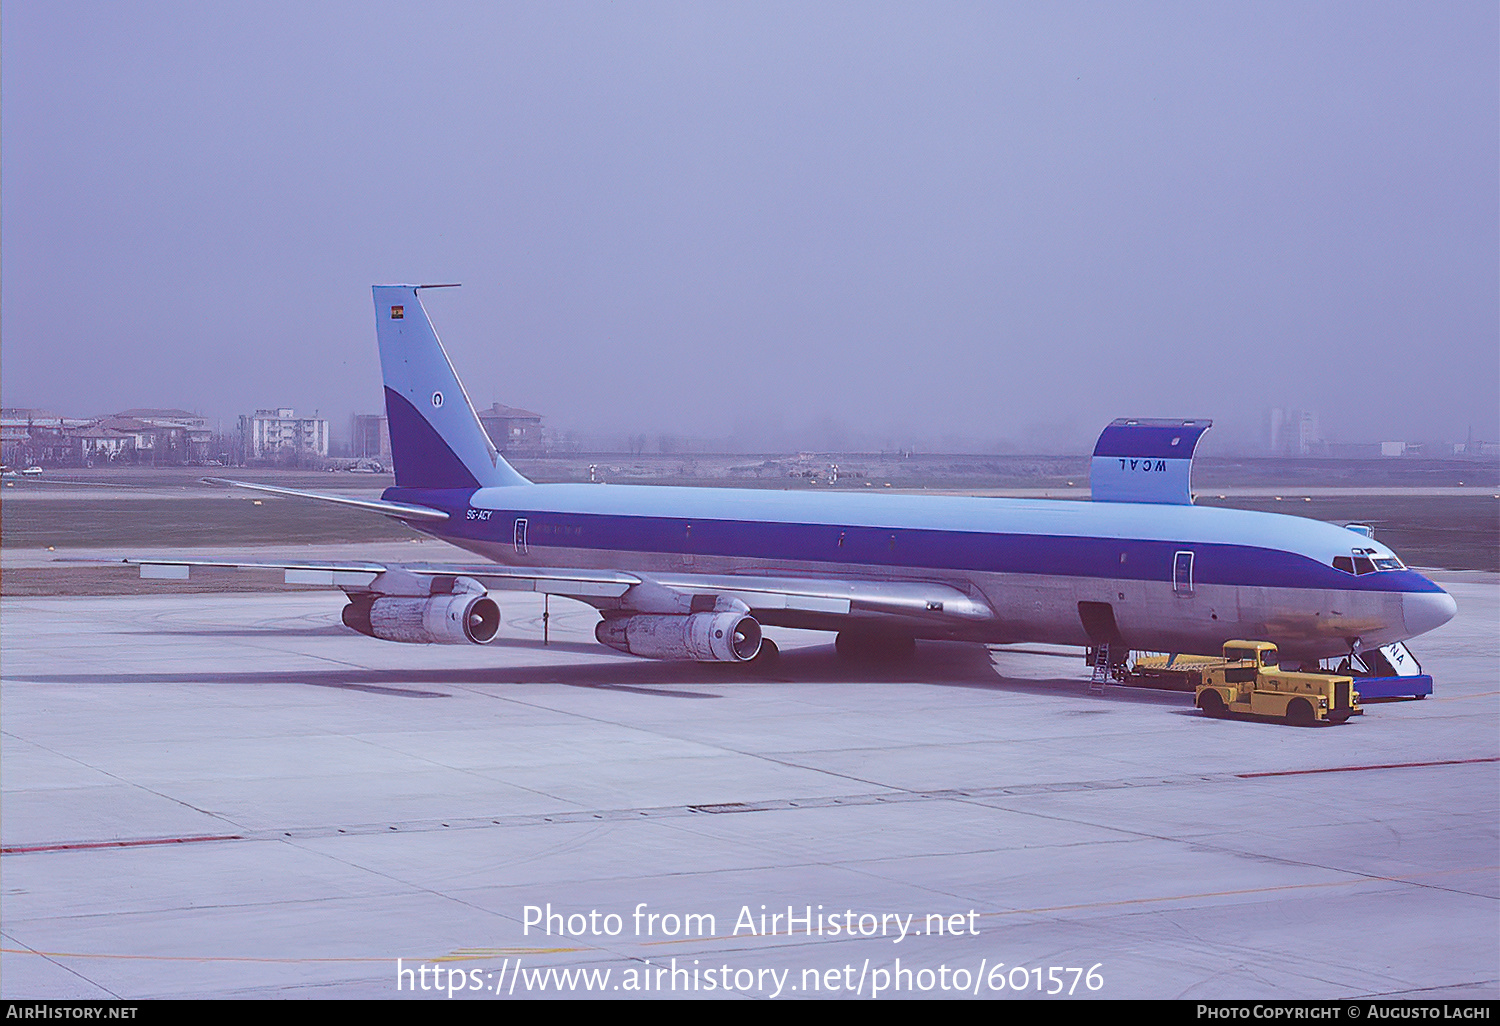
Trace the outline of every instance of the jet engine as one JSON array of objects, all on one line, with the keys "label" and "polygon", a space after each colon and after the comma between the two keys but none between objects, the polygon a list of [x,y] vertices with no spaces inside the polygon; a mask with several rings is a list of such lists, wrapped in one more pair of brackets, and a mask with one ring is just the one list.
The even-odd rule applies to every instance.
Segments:
[{"label": "jet engine", "polygon": [[353,596],[342,612],[343,624],[357,631],[383,640],[422,644],[485,644],[496,638],[501,620],[499,606],[487,594],[459,593],[427,597],[377,596]]},{"label": "jet engine", "polygon": [[596,638],[604,645],[626,653],[649,658],[706,662],[745,662],[755,658],[761,648],[762,636],[760,625],[753,617],[740,612],[704,612],[685,615],[641,614],[605,619],[595,626]]}]

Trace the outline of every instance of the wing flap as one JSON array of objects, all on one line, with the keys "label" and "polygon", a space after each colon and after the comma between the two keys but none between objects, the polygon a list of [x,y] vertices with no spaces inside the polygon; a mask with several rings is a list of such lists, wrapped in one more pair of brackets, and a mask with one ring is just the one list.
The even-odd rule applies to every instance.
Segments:
[{"label": "wing flap", "polygon": [[352,571],[344,570],[284,568],[284,580],[286,584],[312,585],[317,586],[363,588],[368,587],[378,575],[377,572],[366,570]]},{"label": "wing flap", "polygon": [[790,610],[844,614],[859,612],[917,617],[927,619],[956,619],[979,622],[995,618],[989,604],[953,586],[935,582],[838,579],[694,575],[667,575],[652,578],[662,586],[684,592],[711,592],[737,597],[753,610]]}]

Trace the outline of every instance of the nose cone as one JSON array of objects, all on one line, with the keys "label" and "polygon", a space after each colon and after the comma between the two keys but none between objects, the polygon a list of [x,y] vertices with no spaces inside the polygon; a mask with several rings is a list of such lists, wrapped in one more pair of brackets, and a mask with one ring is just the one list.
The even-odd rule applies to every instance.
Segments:
[{"label": "nose cone", "polygon": [[1430,592],[1409,592],[1404,594],[1402,599],[1403,619],[1409,636],[1416,636],[1432,630],[1446,623],[1457,613],[1456,601],[1446,592],[1440,589]]}]

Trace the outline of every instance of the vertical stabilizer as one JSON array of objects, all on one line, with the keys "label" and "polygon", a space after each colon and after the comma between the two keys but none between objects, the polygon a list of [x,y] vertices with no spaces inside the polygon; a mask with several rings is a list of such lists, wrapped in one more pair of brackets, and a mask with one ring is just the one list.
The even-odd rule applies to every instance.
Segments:
[{"label": "vertical stabilizer", "polygon": [[389,430],[397,487],[407,488],[472,488],[530,483],[502,458],[484,429],[419,299],[419,285],[378,285],[373,287],[378,345],[381,359]]},{"label": "vertical stabilizer", "polygon": [[1212,424],[1211,420],[1116,419],[1101,433],[1094,449],[1091,466],[1091,496],[1094,501],[1150,503],[1192,505],[1191,466],[1197,443]]}]

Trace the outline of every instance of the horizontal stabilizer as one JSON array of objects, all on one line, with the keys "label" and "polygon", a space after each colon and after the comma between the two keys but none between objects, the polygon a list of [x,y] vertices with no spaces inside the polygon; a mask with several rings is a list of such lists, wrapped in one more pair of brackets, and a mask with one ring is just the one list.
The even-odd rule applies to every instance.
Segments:
[{"label": "horizontal stabilizer", "polygon": [[203,478],[204,483],[238,488],[286,497],[303,498],[361,509],[408,521],[441,521],[450,518],[447,512],[428,507],[411,504],[315,493],[255,483],[216,478]]},{"label": "horizontal stabilizer", "polygon": [[1194,452],[1201,437],[1212,424],[1212,420],[1122,419],[1114,420],[1101,434],[1094,449],[1091,467],[1091,496],[1094,501],[1174,504],[1192,505],[1191,484],[1191,465]]}]

